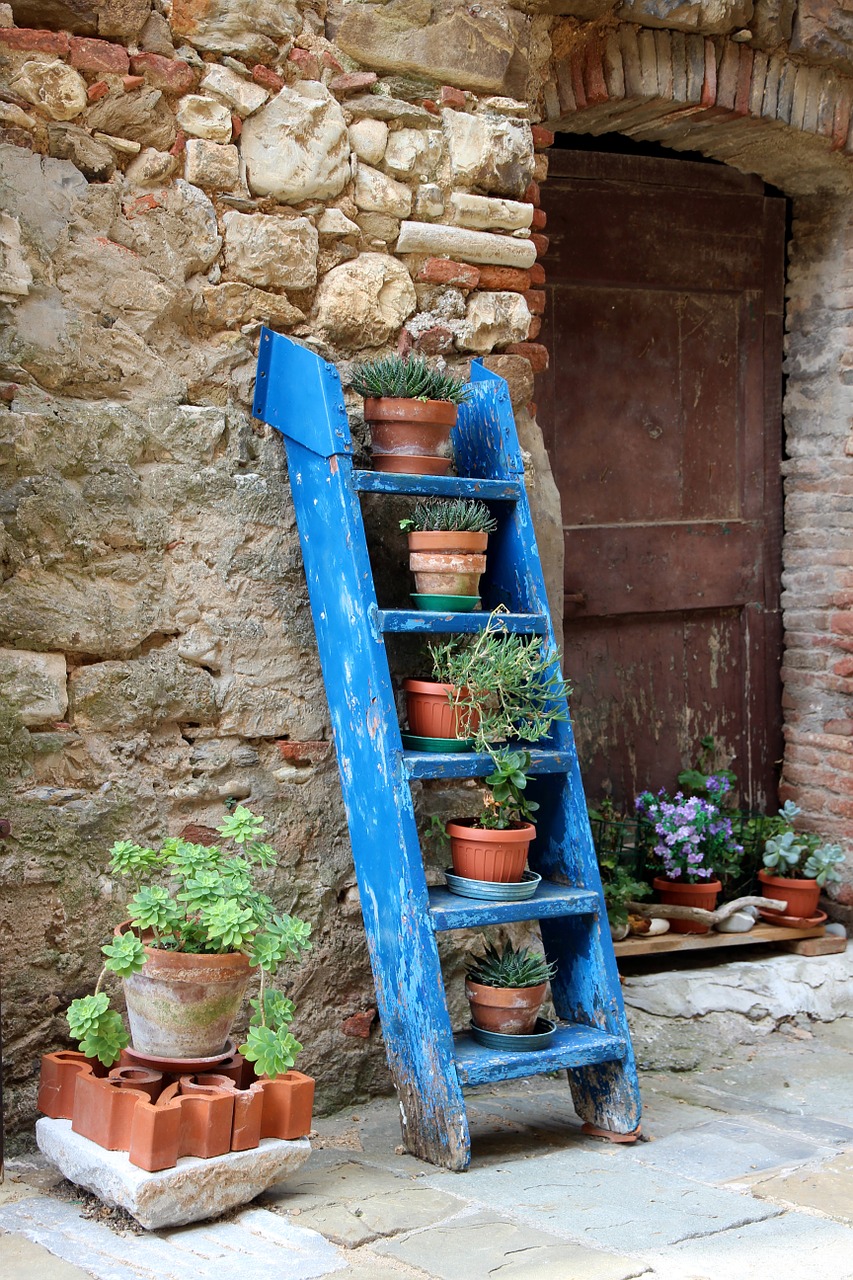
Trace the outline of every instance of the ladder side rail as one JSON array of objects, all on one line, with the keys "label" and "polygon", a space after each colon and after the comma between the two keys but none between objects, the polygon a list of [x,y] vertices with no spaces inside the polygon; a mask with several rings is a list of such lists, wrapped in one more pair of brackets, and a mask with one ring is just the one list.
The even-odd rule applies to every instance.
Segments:
[{"label": "ladder side rail", "polygon": [[[543,920],[539,923],[546,953],[559,967],[551,986],[557,1016],[599,1027],[625,1040],[626,1057],[618,1063],[568,1071],[576,1109],[582,1117],[603,1128],[627,1133],[638,1125],[641,1106],[636,1070],[606,912],[567,700],[559,700],[566,719],[554,722],[549,740],[538,744],[568,753],[568,769],[561,784],[551,779],[530,782],[530,793],[542,806],[537,814],[537,837],[530,852],[529,865],[545,878],[596,891],[600,907],[595,917]],[[513,612],[539,612],[546,617],[545,646],[554,655],[553,674],[560,675],[559,654],[525,485],[518,500],[490,543],[489,570],[492,586]],[[489,476],[523,478],[523,462],[508,392],[503,379],[480,366],[473,366],[474,394],[468,411],[491,430],[492,449],[489,455],[485,426],[475,433],[474,465],[490,467]],[[476,413],[485,400],[486,412]]]},{"label": "ladder side rail", "polygon": [[[292,378],[305,373],[304,350],[273,334],[269,346],[285,343],[271,362],[278,383],[266,389],[262,412],[283,435],[310,601],[329,705],[378,1006],[391,1073],[402,1104],[406,1147],[435,1163],[457,1169],[467,1167],[470,1147],[464,1102],[454,1066],[453,1043],[409,783],[403,768],[400,733],[384,643],[375,626],[376,598],[358,497],[352,485],[352,459],[343,452],[323,453],[326,447],[343,445],[328,424],[327,404],[336,403],[333,385],[319,401],[297,397],[282,405]],[[333,366],[313,373],[334,383],[338,378]],[[290,368],[288,347],[302,353]]]}]

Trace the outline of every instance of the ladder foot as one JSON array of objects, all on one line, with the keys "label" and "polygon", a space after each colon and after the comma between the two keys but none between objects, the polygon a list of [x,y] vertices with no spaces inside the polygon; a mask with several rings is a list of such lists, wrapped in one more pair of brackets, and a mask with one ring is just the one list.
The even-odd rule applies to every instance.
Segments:
[{"label": "ladder foot", "polygon": [[586,1121],[582,1127],[582,1131],[585,1136],[597,1138],[620,1144],[632,1144],[643,1139],[642,1126],[638,1125],[634,1130],[626,1133],[620,1133],[593,1125]]}]

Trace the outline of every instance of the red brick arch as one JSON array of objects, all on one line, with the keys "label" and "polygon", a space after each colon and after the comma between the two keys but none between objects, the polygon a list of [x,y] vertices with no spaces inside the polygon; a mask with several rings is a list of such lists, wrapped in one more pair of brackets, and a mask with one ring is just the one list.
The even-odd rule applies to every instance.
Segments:
[{"label": "red brick arch", "polygon": [[755,173],[793,196],[827,190],[849,192],[853,178],[852,81],[827,68],[798,63],[780,53],[768,54],[730,39],[624,25],[609,28],[567,20],[555,27],[550,71],[544,86],[544,107],[549,129],[579,133],[618,132],[640,140],[653,140],[676,150],[698,151],[743,171]]}]

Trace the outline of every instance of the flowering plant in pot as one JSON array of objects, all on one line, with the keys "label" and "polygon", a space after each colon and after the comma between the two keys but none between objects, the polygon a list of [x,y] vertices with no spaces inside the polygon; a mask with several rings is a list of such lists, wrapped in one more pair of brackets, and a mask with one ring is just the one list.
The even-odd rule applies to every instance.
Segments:
[{"label": "flowering plant in pot", "polygon": [[841,878],[838,867],[846,858],[839,845],[824,844],[818,835],[795,831],[792,822],[802,812],[794,802],[786,801],[776,817],[770,820],[772,831],[764,846],[763,860],[764,866],[757,874],[766,897],[784,901],[786,905],[782,911],[762,909],[761,914],[768,922],[785,923],[812,919],[816,915],[821,888],[829,882],[838,882]]},{"label": "flowering plant in pot", "polygon": [[484,502],[473,499],[440,499],[417,503],[410,516],[400,521],[400,527],[408,536],[410,569],[414,575],[417,592],[414,598],[419,607],[436,608],[473,609],[479,601],[478,593],[480,577],[485,568],[485,555],[489,534],[497,528],[497,523]]},{"label": "flowering plant in pot", "polygon": [[487,945],[484,956],[471,956],[467,969],[465,992],[469,1001],[473,1025],[487,1031],[523,1035],[531,1033],[534,1029],[545,994],[547,982],[556,974],[556,966],[549,963],[543,954],[524,947],[516,950],[508,940],[500,951],[492,944]]},{"label": "flowering plant in pot", "polygon": [[370,427],[374,466],[378,471],[414,474],[447,474],[451,464],[449,434],[456,422],[458,405],[468,399],[469,391],[462,379],[440,368],[431,368],[424,358],[393,355],[357,366],[351,376],[351,387],[365,399],[364,412],[365,420]]},{"label": "flowering plant in pot", "polygon": [[[539,637],[504,632],[500,623],[501,608],[492,612],[484,629],[472,636],[452,636],[428,645],[432,663],[432,681],[404,681],[410,732],[423,736],[439,738],[472,738],[475,750],[488,751],[492,745],[514,738],[531,744],[547,736],[554,721],[566,718],[561,706],[570,688],[557,672],[555,655],[547,651]],[[425,694],[430,702],[420,701]]]},{"label": "flowering plant in pot", "polygon": [[135,1051],[163,1058],[206,1059],[223,1052],[253,970],[260,968],[260,992],[251,1003],[253,1010],[246,1042],[239,1050],[259,1074],[273,1079],[289,1070],[302,1047],[289,1030],[295,1008],[280,991],[266,989],[266,977],[274,977],[284,960],[309,947],[310,925],[294,917],[276,913],[272,900],[254,884],[253,872],[273,866],[277,854],[264,840],[265,821],[240,805],[216,829],[232,849],[194,844],[180,838],[169,838],[157,850],[123,839],[110,849],[110,870],[133,879],[136,892],[128,905],[129,919],[116,929],[113,940],[101,949],[106,958],[94,994],[73,1000],[66,1015],[72,1035],[86,1056],[99,1059],[106,1067],[114,1064],[130,1041],[122,1019],[101,988],[108,972],[122,978]]},{"label": "flowering plant in pot", "polygon": [[[721,876],[726,878],[735,874],[743,853],[743,846],[735,839],[731,817],[722,811],[721,804],[731,785],[724,775],[708,777],[706,784],[711,799],[685,795],[680,791],[671,799],[663,789],[654,795],[646,790],[635,799],[636,812],[653,826],[656,839],[652,852],[663,874],[654,878],[652,884],[664,903],[713,910],[722,885]],[[672,932],[707,933],[710,926],[675,919],[671,924]]]}]

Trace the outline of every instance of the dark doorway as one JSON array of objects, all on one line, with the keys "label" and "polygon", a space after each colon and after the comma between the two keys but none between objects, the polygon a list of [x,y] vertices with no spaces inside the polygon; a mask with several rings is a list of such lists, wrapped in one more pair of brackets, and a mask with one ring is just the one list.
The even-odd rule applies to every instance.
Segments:
[{"label": "dark doorway", "polygon": [[571,703],[587,795],[629,802],[639,788],[673,787],[678,771],[694,758],[699,739],[711,733],[739,775],[741,804],[757,808],[775,804],[781,745],[780,657],[781,415],[785,202],[754,178],[719,165],[650,156],[554,150],[541,200],[548,215],[548,301],[542,339],[551,351],[551,369],[536,382],[539,414],[562,499],[566,561],[565,668],[576,689]]}]

